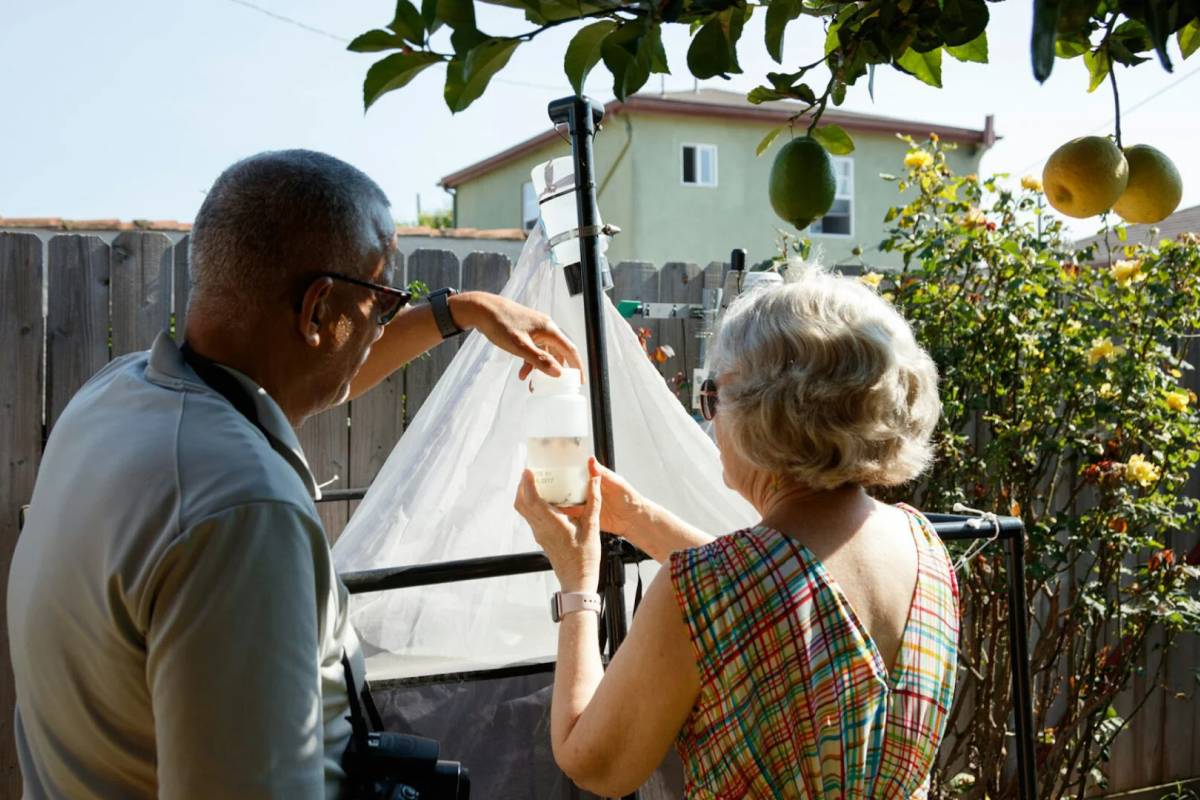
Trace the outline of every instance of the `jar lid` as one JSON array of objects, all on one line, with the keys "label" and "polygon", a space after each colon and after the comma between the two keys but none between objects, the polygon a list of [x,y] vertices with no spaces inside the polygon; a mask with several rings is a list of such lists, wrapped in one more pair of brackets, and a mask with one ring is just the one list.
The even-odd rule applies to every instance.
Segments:
[{"label": "jar lid", "polygon": [[532,389],[535,394],[547,395],[573,393],[578,392],[581,387],[581,372],[577,369],[563,366],[561,377],[554,377],[540,371],[533,371],[532,376]]}]

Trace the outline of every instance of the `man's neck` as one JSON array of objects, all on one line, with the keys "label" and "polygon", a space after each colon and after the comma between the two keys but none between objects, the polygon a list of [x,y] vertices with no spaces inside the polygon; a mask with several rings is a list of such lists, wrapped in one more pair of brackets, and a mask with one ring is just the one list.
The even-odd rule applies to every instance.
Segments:
[{"label": "man's neck", "polygon": [[[263,331],[239,332],[236,343],[224,335],[188,326],[185,330],[185,341],[195,353],[217,364],[234,369],[248,378],[261,388],[275,401],[294,428],[304,416],[304,412],[297,408],[293,391],[279,368],[287,359],[268,355],[279,351],[269,343],[275,338],[268,332]],[[245,342],[254,342],[255,346],[252,352],[247,350]]]}]

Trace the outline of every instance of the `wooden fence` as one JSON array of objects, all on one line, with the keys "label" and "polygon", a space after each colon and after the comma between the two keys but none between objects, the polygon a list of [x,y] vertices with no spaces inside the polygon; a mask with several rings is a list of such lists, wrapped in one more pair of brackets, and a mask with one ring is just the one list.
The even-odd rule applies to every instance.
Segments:
[{"label": "wooden fence", "polygon": [[[187,307],[187,239],[174,245],[160,233],[128,232],[108,244],[94,236],[58,235],[45,244],[33,234],[0,233],[0,486],[0,586],[5,586],[18,530],[18,511],[30,498],[45,439],[73,394],[112,358],[148,348],[161,330],[182,331]],[[332,481],[326,489],[368,487],[460,346],[452,340],[394,374],[364,396],[308,420],[298,435],[318,482]],[[1111,790],[1131,789],[1200,774],[1200,704],[1169,703],[1162,691],[1113,753],[1124,763],[1115,768]],[[646,262],[626,262],[615,265],[613,299],[701,303],[705,271],[723,276],[729,265],[669,263],[660,268]],[[397,255],[398,275],[433,288],[447,285],[498,292],[508,279],[512,267],[506,256],[478,252],[461,260],[446,251],[417,250],[406,260]],[[666,344],[675,354],[658,366],[664,376],[690,375],[699,358],[696,321],[636,321],[634,326],[650,330],[650,349]],[[12,713],[14,694],[8,657],[0,667],[0,798],[20,796],[20,779],[13,752]],[[322,503],[320,510],[330,541],[335,541],[353,510],[353,502]],[[1200,642],[1186,638],[1170,661],[1178,674],[1200,664]],[[7,620],[0,620],[3,632],[7,654]]]}]

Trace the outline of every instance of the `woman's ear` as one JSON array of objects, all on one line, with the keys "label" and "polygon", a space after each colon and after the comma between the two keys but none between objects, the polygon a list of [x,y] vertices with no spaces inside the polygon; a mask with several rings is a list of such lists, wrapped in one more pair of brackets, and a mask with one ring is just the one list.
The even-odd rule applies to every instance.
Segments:
[{"label": "woman's ear", "polygon": [[320,346],[321,342],[322,328],[329,317],[330,311],[328,301],[333,282],[330,277],[321,277],[311,283],[303,296],[299,310],[296,316],[296,323],[298,331],[307,344],[314,347]]}]

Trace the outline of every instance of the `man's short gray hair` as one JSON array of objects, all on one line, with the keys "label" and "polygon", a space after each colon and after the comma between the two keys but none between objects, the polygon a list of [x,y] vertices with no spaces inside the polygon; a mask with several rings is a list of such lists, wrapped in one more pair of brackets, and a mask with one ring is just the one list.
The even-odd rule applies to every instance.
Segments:
[{"label": "man's short gray hair", "polygon": [[215,301],[232,314],[260,307],[263,300],[295,294],[324,271],[360,278],[368,277],[381,258],[391,252],[395,226],[388,210],[389,202],[381,188],[362,171],[328,154],[305,150],[263,152],[233,164],[220,175],[208,193],[195,220],[190,239],[190,274],[193,296]]},{"label": "man's short gray hair", "polygon": [[778,476],[788,476],[813,488],[827,489],[850,483],[866,487],[900,485],[920,475],[932,461],[931,436],[940,415],[936,367],[896,309],[854,278],[831,274],[811,265],[792,269],[792,280],[781,286],[765,287],[738,298],[727,312],[714,340],[712,367],[718,379],[721,422],[744,461]]}]

